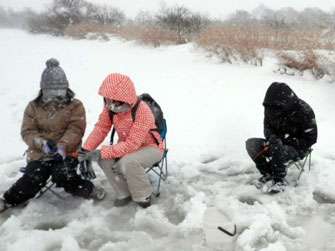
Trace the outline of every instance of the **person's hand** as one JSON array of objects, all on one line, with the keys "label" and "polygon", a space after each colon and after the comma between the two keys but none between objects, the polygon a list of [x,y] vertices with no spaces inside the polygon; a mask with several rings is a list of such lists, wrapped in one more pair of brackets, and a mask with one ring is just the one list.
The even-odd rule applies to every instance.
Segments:
[{"label": "person's hand", "polygon": [[80,162],[84,160],[95,161],[100,161],[101,159],[101,150],[88,151],[84,149],[78,152],[79,155],[78,158]]},{"label": "person's hand", "polygon": [[43,141],[42,148],[41,147],[42,152],[48,155],[49,155],[51,151],[50,146],[49,146],[47,141]]},{"label": "person's hand", "polygon": [[87,158],[86,154],[90,152],[89,151],[83,148],[80,148],[80,150],[78,152],[79,168],[80,172],[84,179],[89,180],[96,178],[96,176],[94,170],[92,166],[92,161],[87,159],[85,158]]},{"label": "person's hand", "polygon": [[268,139],[268,143],[271,145],[282,145],[282,140],[274,134],[271,134]]},{"label": "person's hand", "polygon": [[95,179],[96,177],[92,164],[92,161],[88,160],[84,160],[79,163],[79,168],[80,172],[84,179],[88,180]]},{"label": "person's hand", "polygon": [[66,157],[66,153],[65,149],[61,147],[57,147],[55,152],[53,153],[52,154],[52,158],[56,160],[64,160]]}]

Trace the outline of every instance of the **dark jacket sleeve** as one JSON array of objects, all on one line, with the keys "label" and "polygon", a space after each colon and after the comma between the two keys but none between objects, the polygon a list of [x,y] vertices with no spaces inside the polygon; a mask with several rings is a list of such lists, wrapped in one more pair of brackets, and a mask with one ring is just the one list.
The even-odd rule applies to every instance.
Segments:
[{"label": "dark jacket sleeve", "polygon": [[38,129],[38,127],[35,108],[32,102],[30,102],[27,106],[25,110],[23,119],[21,127],[21,134],[22,138],[27,145],[32,148],[39,149],[41,150],[43,137],[42,136]]},{"label": "dark jacket sleeve", "polygon": [[312,145],[316,143],[317,139],[318,132],[317,130],[317,126],[314,113],[312,109],[305,103],[304,103],[301,108],[302,110],[301,115],[296,118],[300,123],[300,125],[299,132],[295,135],[284,140],[284,144],[287,144],[292,146],[299,150],[303,150],[304,151],[311,147]]},{"label": "dark jacket sleeve", "polygon": [[268,115],[267,108],[265,108],[264,117],[264,123],[263,121],[264,127],[264,135],[266,139],[268,139],[270,135],[275,134],[276,134],[275,131],[275,127],[274,129],[270,122],[272,118]]}]

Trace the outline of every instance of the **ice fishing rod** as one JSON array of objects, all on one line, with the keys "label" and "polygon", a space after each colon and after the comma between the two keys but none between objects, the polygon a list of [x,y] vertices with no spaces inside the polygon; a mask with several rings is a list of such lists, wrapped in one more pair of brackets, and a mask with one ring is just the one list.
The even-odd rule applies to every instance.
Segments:
[{"label": "ice fishing rod", "polygon": [[[66,152],[65,155],[74,157],[78,157],[80,155],[76,152]],[[59,152],[50,152],[49,154],[53,155],[60,154],[60,155],[63,153]]]},{"label": "ice fishing rod", "polygon": [[228,231],[220,226],[218,228],[219,230],[228,235],[232,237],[236,235],[237,229],[236,224],[234,224],[234,232],[232,233]]},{"label": "ice fishing rod", "polygon": [[254,160],[255,160],[269,150],[270,147],[268,146],[266,146],[263,150],[258,153],[253,159]]}]

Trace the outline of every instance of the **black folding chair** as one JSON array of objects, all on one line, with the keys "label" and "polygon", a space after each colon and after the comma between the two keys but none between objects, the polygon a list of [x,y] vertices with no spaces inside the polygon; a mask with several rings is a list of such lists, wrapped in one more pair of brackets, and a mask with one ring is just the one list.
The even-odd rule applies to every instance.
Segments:
[{"label": "black folding chair", "polygon": [[306,167],[308,167],[309,172],[311,169],[311,156],[313,149],[311,148],[309,148],[305,153],[304,157],[301,158],[296,160],[292,160],[287,163],[287,169],[292,166],[295,166],[299,171],[299,173],[296,180],[296,186],[302,174],[305,170]]},{"label": "black folding chair", "polygon": [[160,187],[162,179],[164,181],[166,180],[168,176],[167,159],[167,155],[168,151],[166,141],[167,128],[166,121],[164,118],[164,129],[160,135],[163,141],[164,147],[164,152],[163,156],[161,160],[150,167],[146,170],[146,173],[152,172],[158,176],[158,184],[156,190],[157,191],[152,193],[157,197],[160,195]]}]

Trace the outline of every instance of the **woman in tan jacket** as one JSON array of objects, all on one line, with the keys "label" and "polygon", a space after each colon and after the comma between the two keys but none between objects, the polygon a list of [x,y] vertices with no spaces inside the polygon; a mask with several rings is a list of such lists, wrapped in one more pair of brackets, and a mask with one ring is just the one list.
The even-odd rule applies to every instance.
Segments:
[{"label": "woman in tan jacket", "polygon": [[4,194],[2,199],[0,199],[0,212],[20,204],[35,196],[45,186],[50,175],[58,187],[63,187],[65,191],[77,196],[95,199],[103,199],[105,192],[102,188],[96,188],[91,181],[84,180],[75,172],[79,161],[70,153],[75,153],[81,146],[81,140],[84,134],[86,126],[86,120],[84,107],[81,101],[74,98],[74,93],[70,88],[65,74],[59,63],[56,59],[49,59],[46,63],[47,67],[42,74],[40,85],[41,89],[37,98],[29,103],[25,110],[21,130],[21,135],[24,141],[28,145],[27,156],[27,164],[24,175],[8,190]]}]

